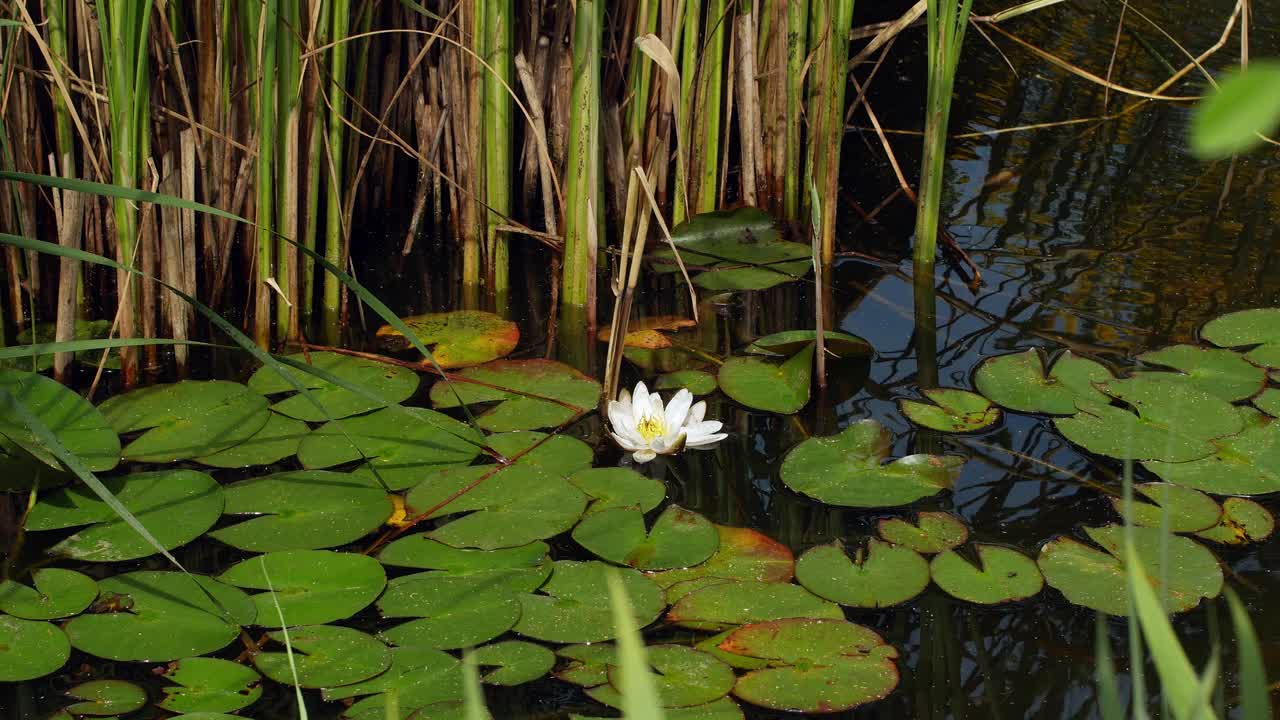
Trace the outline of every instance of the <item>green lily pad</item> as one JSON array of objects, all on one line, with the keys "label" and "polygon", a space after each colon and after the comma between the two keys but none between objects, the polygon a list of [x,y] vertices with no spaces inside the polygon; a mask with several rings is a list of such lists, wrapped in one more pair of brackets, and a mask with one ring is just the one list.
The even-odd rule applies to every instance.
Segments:
[{"label": "green lily pad", "polygon": [[718,535],[713,525],[700,514],[673,505],[666,508],[655,521],[651,530],[646,533],[643,514],[638,508],[612,508],[588,515],[573,530],[572,536],[580,545],[600,557],[616,564],[627,565],[643,570],[662,570],[693,566],[707,560],[718,546]]},{"label": "green lily pad", "polygon": [[177,713],[230,713],[247,707],[257,701],[262,695],[261,676],[251,668],[231,661],[212,658],[193,657],[180,660],[169,665],[162,677],[174,684],[164,688],[165,696],[158,704],[162,708]]},{"label": "green lily pad", "polygon": [[62,629],[48,622],[28,620],[0,614],[0,682],[18,682],[39,678],[55,672],[65,664],[70,655],[70,643]]},{"label": "green lily pad", "polygon": [[8,405],[15,401],[43,424],[65,448],[78,457],[90,471],[99,472],[113,469],[120,460],[120,443],[117,435],[99,410],[70,389],[45,376],[14,370],[0,370],[0,409],[0,434],[50,467],[61,468],[61,464],[35,433],[21,422],[19,410]]},{"label": "green lily pad", "polygon": [[1027,351],[988,358],[978,368],[974,377],[975,387],[980,394],[1005,408],[1019,412],[1058,415],[1073,415],[1080,404],[1106,404],[1110,400],[1093,385],[1114,379],[1111,371],[1101,364],[1066,351],[1059,355],[1047,372],[1042,352],[1033,347]]},{"label": "green lily pad", "polygon": [[793,414],[804,408],[809,402],[813,367],[814,345],[809,343],[781,364],[753,356],[731,357],[719,369],[718,381],[725,394],[735,401],[750,408],[781,414]]},{"label": "green lily pad", "polygon": [[96,716],[101,717],[123,715],[139,710],[147,703],[147,693],[135,683],[119,680],[96,680],[77,685],[66,691],[67,696],[82,701],[65,707],[65,711],[78,716]]},{"label": "green lily pad", "polygon": [[1136,412],[1108,405],[1083,405],[1075,416],[1055,419],[1055,426],[1067,439],[1095,453],[1121,459],[1185,462],[1205,457],[1214,452],[1213,440],[1238,433],[1245,427],[1240,416],[1232,405],[1183,381],[1158,377],[1167,373],[1139,373],[1128,379],[1113,381],[1101,386],[1108,394],[1135,408]]},{"label": "green lily pad", "polygon": [[664,374],[658,377],[655,383],[655,390],[671,390],[688,389],[692,395],[697,396],[707,395],[715,391],[718,386],[715,375],[699,370],[682,370]]},{"label": "green lily pad", "polygon": [[1191,345],[1176,345],[1139,355],[1137,359],[1145,363],[1172,368],[1181,372],[1188,382],[1200,389],[1228,402],[1246,399],[1258,393],[1266,381],[1266,371],[1246,360],[1237,353],[1227,350],[1200,347]]},{"label": "green lily pad", "polygon": [[[104,339],[110,336],[112,324],[111,320],[75,320],[71,340],[87,340]],[[53,343],[57,340],[55,323],[39,323],[20,332],[16,338],[16,345],[22,345]],[[55,357],[53,353],[37,355],[34,360],[29,356],[22,358],[0,361],[0,367],[9,367],[26,371],[43,372],[53,367]],[[101,350],[83,350],[75,353],[76,362],[95,367],[101,358]],[[120,370],[119,349],[113,348],[108,351],[103,367],[109,370]]]},{"label": "green lily pad", "polygon": [[720,644],[738,628],[734,626],[728,629],[706,637],[695,644],[694,648],[712,655],[734,668],[745,670],[755,670],[769,666],[769,660],[733,654],[720,649]]},{"label": "green lily pad", "polygon": [[359,475],[325,471],[295,471],[268,475],[231,484],[224,489],[226,501],[224,512],[229,515],[255,515],[251,519],[212,531],[209,535],[217,540],[246,551],[269,552],[288,550],[306,550],[343,545],[355,541],[380,527],[392,514],[394,506],[386,492]]},{"label": "green lily pad", "polygon": [[437,510],[431,517],[438,518],[461,515],[430,532],[432,538],[452,546],[491,549],[520,546],[538,540],[552,537],[571,528],[586,508],[587,497],[564,478],[547,472],[534,465],[517,464],[504,467],[479,466],[441,471],[429,477],[408,494],[406,503],[418,513],[427,512],[457,494],[455,499]]},{"label": "green lily pad", "polygon": [[883,465],[891,444],[891,433],[874,420],[866,419],[852,424],[838,435],[808,438],[790,451],[781,465],[781,476],[784,483],[793,490],[829,504],[852,507],[886,507],[908,504],[951,488],[964,461],[957,456],[911,455]]},{"label": "green lily pad", "polygon": [[[241,590],[207,577],[164,571],[138,571],[108,578],[99,582],[101,591],[127,597],[127,605],[111,612],[84,614],[67,621],[65,628],[73,646],[86,653],[110,660],[160,662],[211,653],[227,645],[239,635],[241,625],[252,624],[257,614],[253,603]],[[210,599],[210,595],[218,601],[216,606]]]},{"label": "green lily pad", "polygon": [[[689,707],[704,705],[726,696],[733,688],[736,678],[731,667],[714,656],[688,647],[676,645],[657,645],[646,648],[648,662],[653,672],[654,688],[664,708]],[[620,666],[610,665],[608,670],[609,684],[597,686],[586,693],[603,704],[622,709],[621,687],[622,681]]]},{"label": "green lily pad", "polygon": [[929,585],[929,563],[914,550],[871,539],[865,548],[858,548],[851,558],[842,543],[837,542],[812,548],[801,555],[796,564],[796,580],[813,594],[843,605],[867,608],[889,607],[909,600],[922,592]]},{"label": "green lily pad", "polygon": [[[365,680],[381,673],[390,666],[391,656],[389,648],[369,635],[350,628],[327,625],[296,627],[287,630],[297,674],[296,685],[306,688],[321,688],[351,684]],[[278,683],[294,686],[295,682],[288,657],[283,650],[284,631],[269,632],[270,639],[282,645],[281,652],[260,652],[254,656],[255,667],[265,676]]]},{"label": "green lily pad", "polygon": [[[706,268],[693,276],[694,285],[712,291],[761,290],[804,277],[812,267],[810,245],[783,240],[772,226],[772,219],[756,208],[742,208],[735,210],[699,214],[673,229],[671,239],[685,265]],[[679,270],[673,252],[665,247],[649,254],[658,270]]]},{"label": "green lily pad", "polygon": [[555,678],[589,689],[609,682],[608,665],[617,663],[615,647],[609,643],[591,643],[565,646],[556,650],[556,655],[570,661],[563,669],[555,673]]},{"label": "green lily pad", "polygon": [[921,554],[937,554],[954,548],[964,543],[969,538],[969,531],[962,521],[949,513],[932,511],[925,511],[917,514],[915,524],[899,518],[882,519],[878,522],[877,529],[881,537],[888,542],[912,549]]},{"label": "green lily pad", "polygon": [[522,641],[506,641],[478,648],[471,654],[479,667],[484,668],[492,667],[496,668],[483,673],[480,679],[487,684],[505,686],[514,686],[537,680],[550,672],[555,663],[555,654],[545,647]]},{"label": "green lily pad", "polygon": [[752,581],[726,581],[708,585],[684,596],[669,609],[666,620],[688,628],[718,632],[732,626],[793,617],[828,618],[844,618],[843,612],[838,605],[824,600],[798,585]]},{"label": "green lily pad", "polygon": [[221,468],[242,468],[274,463],[296,454],[302,441],[310,432],[306,423],[275,413],[271,413],[265,425],[257,432],[243,443],[216,453],[194,459],[200,464]]},{"label": "green lily pad", "polygon": [[[534,594],[521,595],[522,614],[514,629],[517,633],[546,642],[567,643],[598,642],[615,638],[616,631],[610,606],[606,575],[611,567],[601,562],[556,561],[550,579]],[[637,627],[643,628],[657,618],[664,606],[661,589],[649,579],[634,570],[617,569],[631,606]]]},{"label": "green lily pad", "polygon": [[1142,464],[1165,481],[1215,494],[1256,495],[1280,491],[1280,423],[1246,407],[1236,409],[1244,420],[1245,429],[1237,435],[1212,441],[1213,453],[1198,460],[1183,463],[1147,461]]},{"label": "green lily pad", "polygon": [[76,571],[54,568],[41,568],[32,573],[34,588],[9,580],[0,583],[0,611],[21,618],[31,620],[50,620],[76,615],[85,609],[97,598],[99,591],[97,583],[91,578]]},{"label": "green lily pad", "polygon": [[1268,415],[1275,417],[1280,417],[1280,388],[1267,388],[1256,397],[1252,401],[1254,405]]},{"label": "green lily pad", "polygon": [[739,678],[733,692],[736,697],[759,706],[780,711],[822,713],[839,712],[884,698],[898,685],[897,651],[870,629],[839,619],[812,619],[796,618],[748,625],[734,631],[720,646],[727,652],[770,660],[770,667],[749,672]]},{"label": "green lily pad", "polygon": [[794,576],[795,558],[790,548],[753,529],[715,525],[719,539],[717,549],[707,561],[694,567],[656,573],[651,576],[666,591],[667,603],[673,603],[685,594],[703,585],[728,580],[747,580],[769,583],[788,583]]},{"label": "green lily pad", "polygon": [[[167,550],[181,546],[197,538],[216,523],[223,511],[224,501],[222,487],[207,474],[191,470],[168,470],[136,474],[103,480],[104,485]],[[158,551],[90,490],[82,485],[54,491],[44,498],[32,509],[27,521],[27,530],[50,530],[88,525],[52,547],[49,552],[91,562],[111,562],[144,558]]]},{"label": "green lily pad", "polygon": [[[663,717],[667,720],[744,720],[744,715],[738,704],[728,697],[724,697],[710,703],[696,706],[675,708],[663,708]],[[568,716],[570,720],[609,720],[606,718],[600,718],[572,713]]]},{"label": "green lily pad", "polygon": [[1201,337],[1219,347],[1231,348],[1249,346],[1257,346],[1245,355],[1246,359],[1256,364],[1268,367],[1280,367],[1280,308],[1259,308],[1229,313],[1206,323],[1201,330]]},{"label": "green lily pad", "polygon": [[297,456],[306,469],[323,469],[366,458],[382,479],[393,491],[414,486],[426,474],[439,468],[469,464],[480,452],[484,438],[467,425],[444,414],[423,408],[397,408],[383,408],[365,415],[332,421],[315,430],[300,443]]},{"label": "green lily pad", "polygon": [[[1178,533],[1196,532],[1210,528],[1217,524],[1222,514],[1222,508],[1211,498],[1197,490],[1167,483],[1148,483],[1134,485],[1134,491],[1152,501],[1151,503],[1135,501],[1130,520],[1136,525],[1155,528],[1164,528],[1167,519],[1167,531]],[[1122,498],[1111,497],[1113,506],[1122,518],[1126,515]]]},{"label": "green lily pad", "polygon": [[[788,330],[761,337],[752,342],[744,349],[745,353],[775,357],[789,357],[802,350],[808,345],[816,342],[817,334],[815,330]],[[824,331],[824,349],[830,357],[841,359],[874,355],[874,350],[870,344],[861,337],[838,331]]]},{"label": "green lily pad", "polygon": [[475,646],[497,637],[514,626],[521,613],[520,595],[533,591],[543,584],[551,570],[551,564],[547,562],[537,567],[480,570],[462,573],[432,571],[396,578],[389,583],[386,593],[378,600],[379,611],[386,618],[407,617],[418,618],[381,632],[380,637],[393,645],[451,649]]},{"label": "green lily pad", "polygon": [[365,555],[317,550],[296,550],[271,553],[241,561],[221,574],[218,580],[241,588],[266,591],[251,597],[257,608],[257,624],[267,627],[318,625],[350,617],[374,601],[386,585],[386,574],[378,561]]},{"label": "green lily pad", "polygon": [[968,391],[956,389],[925,389],[921,391],[931,403],[905,399],[899,401],[901,411],[910,420],[924,427],[944,432],[972,432],[984,429],[996,423],[1000,417],[1000,410],[984,397]]},{"label": "green lily pad", "polygon": [[569,366],[552,360],[530,359],[526,360],[498,360],[460,371],[452,383],[438,382],[431,387],[430,398],[434,407],[443,409],[457,407],[461,404],[498,403],[476,417],[478,425],[491,432],[499,432],[556,427],[595,408],[598,403],[601,390],[601,384]]},{"label": "green lily pad", "polygon": [[429,569],[445,570],[457,573],[499,569],[516,569],[540,566],[548,557],[549,547],[545,542],[537,541],[521,546],[491,550],[459,549],[431,539],[428,534],[423,533],[403,537],[390,543],[379,553],[378,558],[384,565]]},{"label": "green lily pad", "polygon": [[331,352],[313,352],[290,355],[289,359],[305,364],[374,396],[377,400],[293,367],[285,368],[296,382],[309,390],[305,394],[298,392],[296,386],[271,367],[261,367],[249,379],[248,388],[263,395],[293,394],[271,405],[272,410],[289,417],[310,422],[326,422],[397,404],[413,395],[419,386],[419,377],[414,371],[385,363]]},{"label": "green lily pad", "polygon": [[[441,368],[448,369],[474,366],[509,355],[518,345],[520,334],[517,324],[492,313],[472,310],[461,310],[452,312],[417,315],[401,319],[422,344],[428,346],[435,361]],[[411,347],[410,341],[391,325],[383,325],[376,333],[378,345],[385,350],[394,351],[406,350]]]},{"label": "green lily pad", "polygon": [[1275,528],[1275,519],[1271,512],[1256,502],[1247,498],[1231,497],[1224,500],[1222,504],[1222,517],[1216,526],[1196,533],[1196,537],[1218,543],[1229,545],[1241,545],[1260,542],[1270,536]]},{"label": "green lily pad", "polygon": [[542,442],[521,456],[514,462],[535,465],[552,474],[566,476],[590,467],[594,457],[594,450],[581,440],[567,435],[555,435],[548,438],[546,433],[531,431],[518,431],[491,435],[486,438],[488,447],[511,459],[540,441]]},{"label": "green lily pad", "polygon": [[270,415],[265,398],[241,384],[225,381],[186,381],[170,384],[153,385],[111,398],[98,406],[109,426],[119,433],[146,431],[123,449],[123,458],[139,462],[164,463],[210,455],[248,441],[265,425]]},{"label": "green lily pad", "polygon": [[[1112,615],[1126,615],[1128,611],[1127,571],[1123,559],[1124,528],[1117,524],[1099,528],[1085,528],[1087,535],[1101,550],[1064,536],[1051,541],[1042,548],[1038,562],[1048,584],[1062,592],[1068,601]],[[1179,612],[1195,608],[1202,599],[1216,597],[1222,590],[1223,574],[1217,558],[1203,546],[1183,536],[1169,535],[1156,528],[1132,527],[1134,545],[1146,575],[1158,597],[1162,598],[1171,612]]]},{"label": "green lily pad", "polygon": [[642,512],[647,512],[657,507],[666,496],[666,488],[663,483],[643,475],[630,468],[611,467],[607,468],[589,468],[576,472],[568,478],[573,485],[590,497],[590,503],[587,509],[588,514],[612,508],[638,507]]},{"label": "green lily pad", "polygon": [[943,590],[954,597],[971,602],[989,605],[1028,598],[1036,594],[1043,588],[1044,580],[1036,562],[1016,550],[993,545],[975,544],[974,548],[978,559],[978,565],[973,564],[954,550],[949,550],[935,556],[929,565],[933,581]]},{"label": "green lily pad", "polygon": [[458,700],[463,697],[463,681],[460,662],[449,653],[426,647],[401,647],[390,649],[391,663],[387,670],[367,680],[345,685],[323,688],[322,697],[329,702],[367,695],[371,696],[356,703],[344,714],[344,718],[369,718],[376,720],[385,719],[386,693],[395,691],[402,714],[436,703]]}]

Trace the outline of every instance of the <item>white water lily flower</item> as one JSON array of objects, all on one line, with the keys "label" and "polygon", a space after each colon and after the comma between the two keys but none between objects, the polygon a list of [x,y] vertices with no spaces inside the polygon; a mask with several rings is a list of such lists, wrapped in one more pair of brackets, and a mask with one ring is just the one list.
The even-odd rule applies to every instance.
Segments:
[{"label": "white water lily flower", "polygon": [[617,400],[608,402],[607,412],[611,428],[611,435],[620,446],[631,453],[637,463],[647,463],[659,455],[674,454],[685,448],[706,448],[727,437],[726,433],[720,433],[722,422],[704,420],[706,405],[704,400],[692,405],[692,395],[688,389],[680,389],[665,407],[658,393],[649,393],[644,382],[638,382],[633,395],[624,389]]}]

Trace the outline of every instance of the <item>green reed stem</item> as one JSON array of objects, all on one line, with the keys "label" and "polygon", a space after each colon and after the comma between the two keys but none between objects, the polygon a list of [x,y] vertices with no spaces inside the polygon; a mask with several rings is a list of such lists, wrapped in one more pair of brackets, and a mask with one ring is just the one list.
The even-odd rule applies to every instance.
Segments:
[{"label": "green reed stem", "polygon": [[698,100],[699,118],[698,148],[701,154],[696,207],[698,212],[709,212],[716,209],[718,202],[719,160],[720,156],[725,42],[726,28],[733,18],[727,13],[725,0],[708,0],[706,20],[708,31],[705,53],[700,59],[700,87]]},{"label": "green reed stem", "polygon": [[835,242],[836,196],[839,186],[840,154],[844,129],[844,112],[849,31],[851,27],[854,4],[853,0],[820,0],[812,6],[824,13],[819,39],[818,60],[814,67],[815,74],[810,104],[810,116],[813,122],[809,145],[810,164],[808,169],[825,202],[819,218],[821,225],[820,261],[828,269],[834,261]]},{"label": "green reed stem", "polygon": [[802,144],[802,105],[804,97],[804,69],[808,48],[808,24],[809,0],[775,0],[787,3],[786,29],[787,49],[786,106],[786,131],[785,142],[783,211],[785,219],[794,221],[799,218],[802,176],[801,172]]},{"label": "green reed stem", "polygon": [[489,208],[486,226],[486,249],[489,266],[488,279],[488,293],[493,309],[500,314],[507,314],[509,284],[509,254],[506,234],[498,232],[497,227],[507,222],[512,210],[511,196],[514,180],[512,172],[512,97],[507,89],[514,84],[513,61],[514,17],[512,0],[486,0],[484,4],[487,52],[482,55],[493,70],[484,72],[483,138],[485,158],[485,197]]},{"label": "green reed stem", "polygon": [[[345,235],[343,220],[343,177],[345,129],[343,118],[346,100],[345,89],[348,59],[348,43],[344,42],[350,27],[350,0],[333,0],[331,7],[331,42],[338,43],[327,51],[329,76],[328,101],[329,107],[327,149],[329,170],[326,176],[326,231],[324,257],[330,264],[343,267],[343,239]],[[326,273],[323,284],[322,317],[323,332],[331,343],[336,342],[340,327],[340,284],[337,277]]]},{"label": "green reed stem", "polygon": [[250,3],[248,30],[257,41],[251,45],[251,66],[256,68],[256,91],[255,96],[258,139],[257,148],[255,198],[257,234],[257,246],[254,327],[254,340],[261,348],[269,348],[271,341],[272,291],[267,281],[272,280],[275,273],[274,205],[275,151],[278,140],[276,133],[277,27],[279,15],[279,0],[264,0],[260,3]]},{"label": "green reed stem", "polygon": [[[319,89],[323,80],[318,57],[312,57],[308,71],[315,79],[315,91],[311,98],[312,125],[310,132],[310,145],[308,152],[305,207],[307,213],[301,242],[307,250],[315,251],[317,231],[320,224],[318,206],[320,194],[321,178],[324,173],[324,152],[326,120],[326,105]],[[304,334],[310,331],[314,312],[315,274],[315,261],[305,252],[301,265],[301,286],[300,331]],[[317,25],[314,33],[316,46],[321,47],[327,44],[330,38],[331,16],[326,10],[323,0],[312,0],[321,3],[321,8],[316,19]]]},{"label": "green reed stem", "polygon": [[[681,43],[680,76],[681,80],[680,97],[680,107],[684,109],[684,114],[677,119],[681,125],[678,136],[688,137],[693,129],[685,125],[694,106],[693,101],[694,82],[698,75],[699,25],[701,4],[695,0],[686,0],[683,21],[676,34],[676,40]],[[676,167],[675,196],[673,207],[673,225],[678,225],[688,217],[688,169],[692,155],[686,156],[686,148],[678,148],[681,158]]]},{"label": "green reed stem", "polygon": [[[298,196],[299,120],[299,99],[301,83],[301,16],[299,0],[278,0],[280,4],[276,39],[278,112],[275,129],[279,150],[276,160],[277,226],[282,236],[297,239],[299,220]],[[292,326],[293,305],[297,304],[297,254],[292,245],[282,240],[276,240],[276,280],[282,292],[276,295],[276,340],[296,337],[297,329]]]},{"label": "green reed stem", "polygon": [[602,181],[599,137],[600,79],[600,64],[603,18],[603,0],[578,0],[574,21],[572,105],[570,111],[570,130],[566,171],[566,206],[564,260],[562,268],[561,306],[583,308],[594,302],[594,257],[595,231],[591,226],[599,223],[602,204],[599,189]]}]

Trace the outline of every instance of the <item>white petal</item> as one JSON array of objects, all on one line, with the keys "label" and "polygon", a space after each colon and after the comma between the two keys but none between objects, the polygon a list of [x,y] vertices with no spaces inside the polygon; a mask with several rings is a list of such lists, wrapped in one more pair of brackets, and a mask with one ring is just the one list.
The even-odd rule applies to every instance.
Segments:
[{"label": "white petal", "polygon": [[636,451],[645,447],[644,443],[637,444],[634,440],[628,438],[620,435],[617,433],[611,432],[610,434],[619,446],[628,451]]},{"label": "white petal", "polygon": [[651,413],[651,397],[643,381],[637,383],[633,397],[632,416],[637,424],[645,417]]},{"label": "white petal", "polygon": [[639,450],[633,453],[633,459],[639,463],[646,463],[656,458],[657,454],[653,450],[643,449],[644,450]]},{"label": "white petal", "polygon": [[620,393],[617,401],[621,407],[630,412],[632,404],[632,398],[630,392],[624,388]]},{"label": "white petal", "polygon": [[689,413],[689,409],[692,402],[692,394],[686,389],[681,389],[671,400],[666,409],[665,415],[668,429],[675,428],[680,428],[684,426]]},{"label": "white petal", "polygon": [[705,449],[728,437],[728,434],[721,433],[702,437],[696,442],[689,440],[686,441],[686,447],[693,449]]},{"label": "white petal", "polygon": [[610,401],[607,405],[607,414],[610,426],[616,430],[623,428],[623,417],[630,418],[629,408],[624,408],[622,404],[618,401]]},{"label": "white petal", "polygon": [[687,438],[686,444],[691,447],[696,447],[717,442],[728,435],[718,432],[723,424],[718,421],[705,421],[693,426],[686,427]]},{"label": "white petal", "polygon": [[699,401],[690,408],[689,414],[685,424],[688,425],[693,425],[703,421],[706,410],[706,401]]}]

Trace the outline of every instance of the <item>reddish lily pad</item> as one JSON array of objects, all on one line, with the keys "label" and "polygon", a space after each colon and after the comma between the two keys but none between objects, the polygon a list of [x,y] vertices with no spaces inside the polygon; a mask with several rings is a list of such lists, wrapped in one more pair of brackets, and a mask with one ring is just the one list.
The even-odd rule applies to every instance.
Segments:
[{"label": "reddish lily pad", "polygon": [[651,577],[667,591],[667,603],[673,603],[688,591],[709,583],[730,580],[747,580],[769,583],[787,583],[794,577],[795,557],[788,547],[753,529],[717,525],[718,549],[706,562],[693,567],[656,573]]},{"label": "reddish lily pad", "polygon": [[[427,314],[408,317],[401,319],[422,344],[428,346],[437,364],[446,369],[470,367],[501,358],[511,353],[519,343],[520,333],[516,324],[492,313],[472,310],[461,310],[452,312]],[[377,332],[378,345],[386,350],[397,351],[409,348],[412,343],[391,325],[383,325]]]},{"label": "reddish lily pad", "polygon": [[462,404],[497,403],[477,417],[479,427],[495,432],[538,429],[558,426],[596,408],[602,388],[599,383],[568,365],[551,360],[531,359],[527,360],[498,360],[460,371],[452,383],[438,382],[431,387],[430,400],[436,408],[453,408]]},{"label": "reddish lily pad", "polygon": [[964,543],[969,537],[969,530],[960,519],[948,513],[933,511],[925,511],[917,514],[915,524],[899,518],[882,519],[878,523],[877,529],[881,537],[888,542],[910,548],[922,554],[936,554],[956,547]]},{"label": "reddish lily pad", "polygon": [[1256,502],[1248,498],[1230,497],[1222,502],[1222,517],[1216,526],[1197,533],[1197,537],[1213,542],[1230,545],[1241,545],[1260,542],[1270,536],[1275,528],[1275,519],[1271,512]]},{"label": "reddish lily pad", "polygon": [[[629,322],[623,343],[623,347],[651,350],[658,350],[673,347],[672,341],[662,331],[676,331],[697,326],[697,321],[681,316],[669,315],[639,318]],[[610,341],[611,327],[604,327],[598,331],[597,338],[604,342]]]}]

